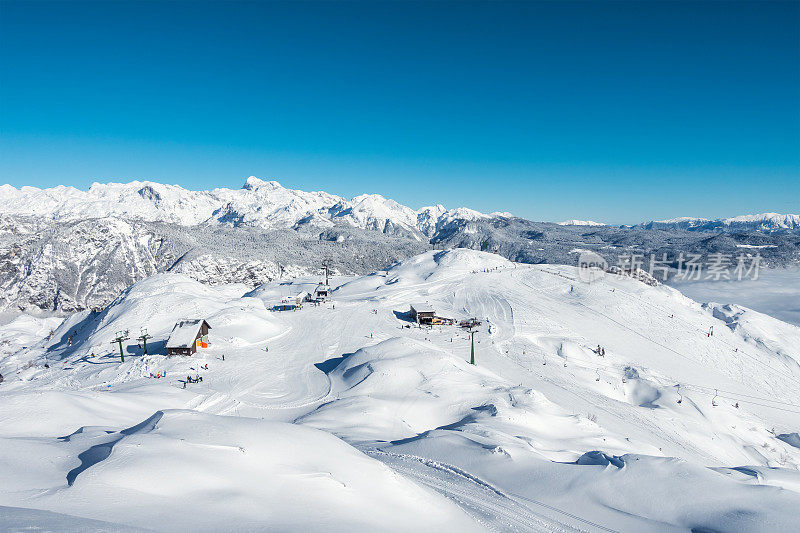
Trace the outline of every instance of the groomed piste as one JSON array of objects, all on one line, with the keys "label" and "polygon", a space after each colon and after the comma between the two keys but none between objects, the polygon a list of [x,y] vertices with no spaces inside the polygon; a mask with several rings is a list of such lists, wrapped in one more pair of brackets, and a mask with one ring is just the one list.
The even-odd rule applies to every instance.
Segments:
[{"label": "groomed piste", "polygon": [[[179,274],[157,274],[133,285],[101,311],[76,313],[62,322],[22,317],[5,333],[0,365],[0,528],[40,527],[59,530],[324,531],[796,531],[800,494],[800,328],[742,307],[694,302],[668,286],[652,286],[622,275],[581,276],[575,267],[517,264],[490,253],[461,249],[426,252],[365,277],[332,277],[327,301],[289,311],[267,311],[286,297],[314,291],[319,277],[274,281],[251,291],[239,284],[210,288]],[[209,345],[191,356],[166,356],[165,343],[176,321],[203,318],[210,324]],[[418,301],[457,323],[419,327],[409,309]],[[472,335],[457,322],[474,318],[481,323],[474,332],[475,365],[470,364]],[[113,337],[128,331],[123,363]],[[150,336],[147,356],[135,339],[143,327]]]}]

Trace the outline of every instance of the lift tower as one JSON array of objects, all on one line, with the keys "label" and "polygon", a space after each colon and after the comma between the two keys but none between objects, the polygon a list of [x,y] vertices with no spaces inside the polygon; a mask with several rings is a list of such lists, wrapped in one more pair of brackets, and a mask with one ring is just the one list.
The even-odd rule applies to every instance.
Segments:
[{"label": "lift tower", "polygon": [[117,332],[115,338],[110,342],[113,344],[118,342],[120,352],[121,362],[124,363],[124,354],[122,346],[122,342],[129,339],[128,334],[124,331]]},{"label": "lift tower", "polygon": [[147,332],[147,328],[141,328],[141,335],[136,339],[142,342],[143,346],[143,355],[147,355],[147,346],[146,344],[148,339],[153,338]]}]

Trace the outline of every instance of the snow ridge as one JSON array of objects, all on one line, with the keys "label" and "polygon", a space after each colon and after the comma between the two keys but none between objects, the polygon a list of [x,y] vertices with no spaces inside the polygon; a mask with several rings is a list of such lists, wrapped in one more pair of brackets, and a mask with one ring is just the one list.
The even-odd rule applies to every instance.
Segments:
[{"label": "snow ridge", "polygon": [[340,224],[392,234],[428,238],[439,228],[455,219],[487,219],[493,217],[465,208],[448,210],[440,205],[415,210],[377,194],[363,194],[350,200],[321,191],[309,192],[285,188],[278,181],[267,181],[250,175],[241,189],[216,188],[210,191],[195,191],[150,181],[134,181],[127,183],[95,183],[86,191],[64,186],[43,189],[25,186],[18,189],[9,185],[0,186],[0,214],[43,217],[55,221],[65,222],[112,217],[153,222],[162,222],[186,226],[201,225],[250,226],[264,228],[294,228],[304,226],[329,227]]},{"label": "snow ridge", "polygon": [[682,217],[659,221],[651,221],[637,226],[649,229],[683,229],[693,231],[719,231],[726,232],[749,231],[775,232],[800,230],[800,215],[793,214],[763,213],[759,214],[743,215],[721,219],[712,219],[689,217]]}]

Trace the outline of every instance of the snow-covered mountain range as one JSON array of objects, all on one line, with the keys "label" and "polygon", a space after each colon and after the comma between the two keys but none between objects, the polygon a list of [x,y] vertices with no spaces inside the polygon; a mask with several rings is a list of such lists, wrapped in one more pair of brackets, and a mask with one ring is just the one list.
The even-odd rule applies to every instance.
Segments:
[{"label": "snow-covered mountain range", "polygon": [[720,232],[753,231],[771,232],[778,231],[800,231],[800,215],[792,214],[765,213],[761,214],[744,215],[721,219],[712,219],[688,217],[682,217],[659,221],[650,221],[639,226],[649,229],[682,229],[692,231],[713,231]]},{"label": "snow-covered mountain range", "polygon": [[284,188],[278,182],[249,177],[241,189],[188,190],[178,186],[149,182],[94,184],[86,191],[64,186],[47,189],[0,185],[0,310],[54,310],[66,312],[104,305],[132,283],[159,272],[181,272],[207,284],[240,283],[253,287],[264,282],[317,272],[323,259],[331,261],[338,273],[365,274],[430,248],[467,248],[495,252],[509,259],[526,263],[575,264],[577,250],[592,250],[613,264],[621,254],[690,252],[702,255],[758,250],[768,266],[800,263],[796,215],[761,215],[731,219],[725,224],[679,220],[624,227],[574,220],[559,224],[529,221],[506,213],[485,214],[466,208],[447,209],[440,204],[415,210],[373,193],[349,199],[323,192],[308,192]]},{"label": "snow-covered mountain range", "polygon": [[9,185],[0,186],[0,214],[34,216],[64,222],[112,217],[151,222],[162,222],[187,226],[204,225],[247,226],[265,228],[295,228],[303,226],[330,227],[343,223],[353,227],[421,238],[429,237],[454,220],[468,220],[487,219],[497,215],[486,215],[467,208],[448,210],[439,204],[415,210],[377,194],[364,194],[349,200],[326,192],[308,192],[285,188],[275,181],[266,181],[250,176],[240,190],[217,188],[210,191],[191,191],[178,186],[145,181],[122,183],[94,184],[86,191],[64,186],[45,189],[30,187],[15,188]]},{"label": "snow-covered mountain range", "polygon": [[[465,207],[447,209],[440,204],[415,210],[378,194],[363,194],[350,199],[320,191],[308,192],[286,188],[276,181],[266,181],[251,175],[240,189],[215,188],[209,191],[193,191],[179,186],[146,181],[134,181],[127,183],[94,183],[86,192],[70,186],[48,188],[0,186],[0,214],[42,217],[56,221],[72,221],[111,217],[154,222],[162,222],[187,226],[201,225],[251,226],[265,228],[296,228],[302,226],[330,227],[340,224],[392,234],[416,235],[429,238],[455,221],[472,221],[496,218],[515,218],[510,212],[485,214]],[[800,231],[800,214],[763,213],[720,219],[682,217],[639,224],[633,227],[649,229],[680,229],[696,231]],[[569,226],[602,226],[606,224],[587,220],[568,220],[558,224]]]},{"label": "snow-covered mountain range", "polygon": [[559,225],[574,226],[602,226],[606,224],[588,220],[568,220],[559,223]]}]

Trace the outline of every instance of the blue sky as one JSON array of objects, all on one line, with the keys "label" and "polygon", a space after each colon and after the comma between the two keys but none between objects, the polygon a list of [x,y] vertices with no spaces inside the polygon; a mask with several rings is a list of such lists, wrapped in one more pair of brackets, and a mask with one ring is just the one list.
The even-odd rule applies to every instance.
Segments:
[{"label": "blue sky", "polygon": [[688,215],[713,217],[769,211],[800,213],[800,2],[533,2],[493,3],[331,2],[144,2],[10,2],[0,1],[0,180],[16,186],[70,184],[84,189],[94,181],[156,180],[196,189],[240,186],[248,175],[277,179],[286,186],[351,196],[374,191],[413,207],[438,203],[451,207],[465,205],[484,211],[506,211],[537,220],[581,218],[620,223]]}]

